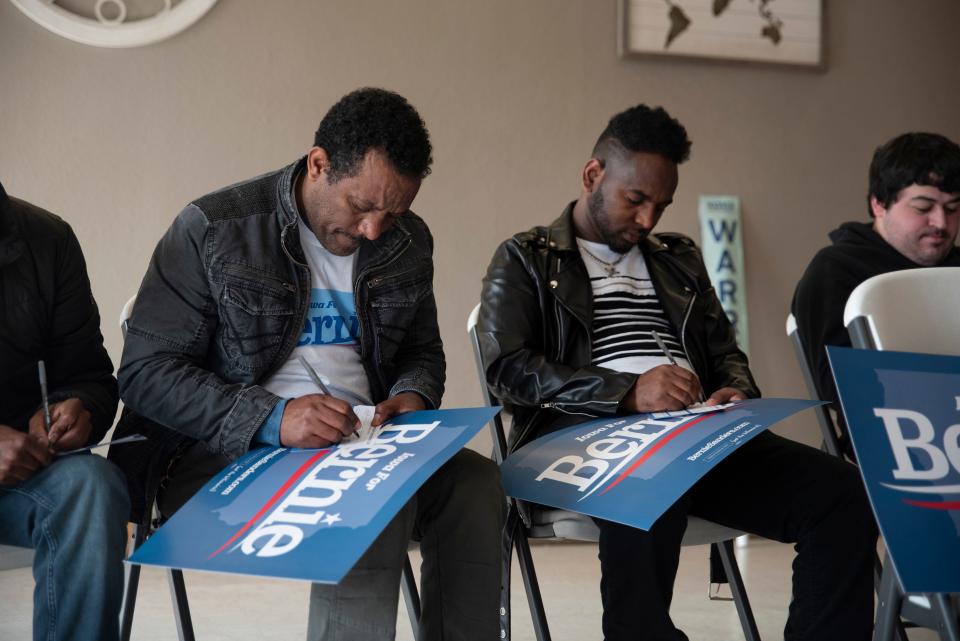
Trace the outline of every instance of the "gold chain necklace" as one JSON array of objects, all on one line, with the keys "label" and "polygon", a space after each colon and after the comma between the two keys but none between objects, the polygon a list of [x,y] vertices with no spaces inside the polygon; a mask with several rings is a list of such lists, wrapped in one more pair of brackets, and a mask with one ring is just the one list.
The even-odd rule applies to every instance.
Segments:
[{"label": "gold chain necklace", "polygon": [[608,277],[612,277],[619,274],[619,272],[616,268],[619,263],[624,260],[628,253],[621,254],[614,262],[609,262],[601,259],[588,250],[582,243],[578,246],[591,258],[602,266],[606,272]]}]

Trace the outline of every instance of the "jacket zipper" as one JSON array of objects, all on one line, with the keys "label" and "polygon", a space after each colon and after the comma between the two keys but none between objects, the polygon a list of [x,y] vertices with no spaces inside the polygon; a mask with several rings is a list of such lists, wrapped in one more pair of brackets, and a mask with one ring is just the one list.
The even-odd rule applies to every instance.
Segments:
[{"label": "jacket zipper", "polygon": [[[692,294],[692,295],[686,309],[681,328],[681,345],[685,358],[692,368],[693,366],[693,362],[690,358],[686,346],[686,330],[687,322],[692,311],[697,294],[696,292],[685,286],[684,289]],[[700,402],[706,401],[702,388],[699,397]]]},{"label": "jacket zipper", "polygon": [[230,264],[226,267],[225,272],[230,272],[244,274],[262,280],[266,280],[272,282],[277,283],[288,291],[295,292],[296,288],[293,284],[285,281],[275,276],[268,274],[237,264]]},{"label": "jacket zipper", "polygon": [[[368,288],[374,288],[379,286],[386,278],[386,276],[378,276],[367,282]],[[398,278],[414,272],[418,269],[414,267],[412,268],[396,274],[390,274],[390,278]],[[382,267],[386,267],[389,263],[382,265]],[[394,260],[392,258],[390,262]]]},{"label": "jacket zipper", "polygon": [[[619,401],[598,401],[597,400],[579,403],[566,403],[562,404],[550,402],[546,403],[541,403],[540,407],[544,409],[553,409],[567,414],[594,417],[594,414],[590,413],[572,411],[568,411],[565,407],[574,407],[590,405],[619,405]],[[554,308],[557,321],[559,345],[557,358],[558,362],[562,362],[564,353],[563,349],[564,347],[562,339],[563,335],[563,327],[562,316],[560,308],[563,307],[576,318],[576,315],[558,298],[554,296],[556,303]],[[560,271],[561,260],[558,255],[556,272]]]},{"label": "jacket zipper", "polygon": [[[394,253],[385,260],[375,265],[367,266],[357,277],[354,284],[355,307],[358,318],[358,326],[359,330],[358,339],[361,349],[361,361],[364,367],[368,380],[372,379],[371,373],[368,369],[366,355],[366,345],[363,337],[366,318],[364,311],[364,306],[360,305],[360,285],[368,273],[388,267],[407,249],[413,241],[408,233],[405,243],[396,249]],[[381,283],[384,277],[380,276],[371,280],[368,284],[368,288],[372,288]],[[386,387],[378,375],[376,379],[382,387]],[[384,390],[386,394],[390,390]],[[370,400],[376,402],[375,398]]]},{"label": "jacket zipper", "polygon": [[575,403],[567,403],[563,404],[553,403],[543,403],[539,406],[544,409],[554,409],[568,414],[590,416],[594,416],[594,414],[582,412],[569,411],[563,408],[568,407],[584,406],[592,404],[599,405],[606,405],[613,404],[618,405],[619,403],[615,401],[589,401],[591,402]]},{"label": "jacket zipper", "polygon": [[[264,381],[272,377],[289,358],[296,346],[299,336],[296,332],[292,336],[291,346],[284,353],[282,357],[275,359],[274,364],[263,378]],[[302,333],[309,309],[309,285],[306,296],[302,296],[300,320],[299,326]],[[289,251],[283,237],[283,232],[281,232],[281,246],[285,254],[291,262],[301,268],[306,268],[309,273],[309,266],[304,263],[300,263]],[[284,283],[293,293],[297,293],[297,288],[294,284]]]}]

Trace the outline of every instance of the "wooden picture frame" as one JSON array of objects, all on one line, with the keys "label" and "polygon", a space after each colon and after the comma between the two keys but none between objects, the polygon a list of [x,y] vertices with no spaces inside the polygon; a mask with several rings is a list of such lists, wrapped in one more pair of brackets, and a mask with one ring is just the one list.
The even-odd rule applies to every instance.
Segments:
[{"label": "wooden picture frame", "polygon": [[619,46],[620,56],[672,56],[795,65],[823,68],[823,0],[619,0]]}]

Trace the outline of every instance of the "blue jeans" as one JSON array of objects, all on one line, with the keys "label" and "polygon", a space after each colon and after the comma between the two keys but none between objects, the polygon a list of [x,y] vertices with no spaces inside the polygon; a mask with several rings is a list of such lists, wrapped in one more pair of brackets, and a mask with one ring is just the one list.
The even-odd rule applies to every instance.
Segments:
[{"label": "blue jeans", "polygon": [[55,641],[60,639],[103,641],[119,638],[118,626],[123,587],[122,560],[124,556],[129,503],[125,481],[115,466],[99,456],[83,454],[60,458],[23,483],[12,486],[0,486],[0,543],[35,549],[33,571],[35,580],[33,625],[34,641]]},{"label": "blue jeans", "polygon": [[501,540],[506,504],[496,464],[475,452],[463,449],[447,462],[421,487],[338,585],[313,584],[311,591],[307,641],[389,641],[395,638],[400,576],[411,537],[419,541],[422,556],[421,583],[422,612],[419,624],[419,638],[426,641],[471,641],[492,640],[500,638],[499,608],[501,568]]}]

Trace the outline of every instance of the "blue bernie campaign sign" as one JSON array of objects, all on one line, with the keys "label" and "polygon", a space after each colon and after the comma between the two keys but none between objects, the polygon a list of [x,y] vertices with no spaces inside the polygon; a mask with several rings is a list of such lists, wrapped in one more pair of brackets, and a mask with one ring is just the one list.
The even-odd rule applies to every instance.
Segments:
[{"label": "blue bernie campaign sign", "polygon": [[960,357],[828,347],[828,353],[843,411],[871,503],[891,560],[905,592],[960,592]]},{"label": "blue bernie campaign sign", "polygon": [[715,411],[694,410],[645,414],[593,420],[540,437],[508,457],[501,467],[504,487],[509,496],[625,524],[646,530],[681,496],[711,469],[739,447],[773,424],[797,412],[818,405],[816,401],[789,399],[754,399],[721,406]]},{"label": "blue bernie campaign sign", "polygon": [[215,476],[129,558],[132,563],[198,570],[305,580],[322,583],[337,583],[342,579],[391,520],[428,478],[457,452],[490,421],[500,408],[471,408],[465,409],[422,411],[397,416],[370,438],[323,449],[260,448],[249,452]]}]

